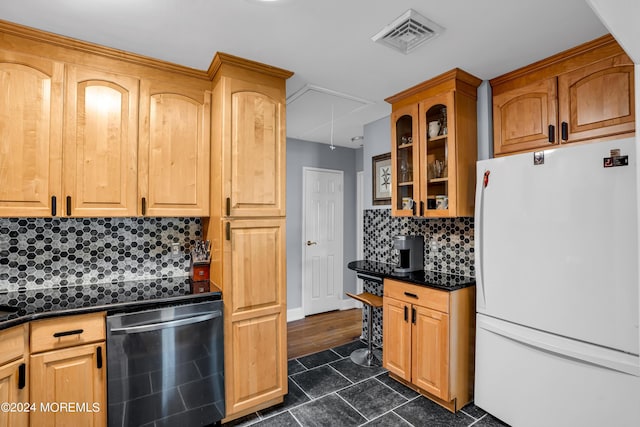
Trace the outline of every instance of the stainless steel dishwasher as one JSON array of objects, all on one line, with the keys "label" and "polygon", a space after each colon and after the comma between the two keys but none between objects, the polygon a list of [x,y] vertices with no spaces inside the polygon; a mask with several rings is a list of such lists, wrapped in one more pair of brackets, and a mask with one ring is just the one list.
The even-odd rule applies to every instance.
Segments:
[{"label": "stainless steel dishwasher", "polygon": [[107,349],[108,423],[109,427],[203,426],[219,422],[225,415],[224,394],[223,333],[222,301],[217,300],[107,316]]}]

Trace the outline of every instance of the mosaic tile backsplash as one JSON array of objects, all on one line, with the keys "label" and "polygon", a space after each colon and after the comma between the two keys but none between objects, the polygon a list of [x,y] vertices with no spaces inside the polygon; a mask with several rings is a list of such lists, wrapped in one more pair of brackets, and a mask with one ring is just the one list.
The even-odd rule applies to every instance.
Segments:
[{"label": "mosaic tile backsplash", "polygon": [[[0,292],[122,281],[188,276],[189,268],[189,250],[194,241],[201,238],[201,222],[199,218],[1,218],[0,222]],[[179,244],[178,255],[171,254],[171,244]]]},{"label": "mosaic tile backsplash", "polygon": [[391,217],[391,209],[372,209],[364,211],[364,259],[382,262],[390,262],[392,238],[398,235],[424,235],[424,269],[453,274],[475,277],[474,258],[474,226],[473,217],[455,218],[418,219],[403,217]]},{"label": "mosaic tile backsplash", "polygon": [[[453,274],[475,277],[474,260],[474,227],[473,218],[454,218],[422,219],[391,217],[391,209],[373,209],[364,211],[364,258],[368,260],[391,263],[392,237],[399,235],[424,235],[424,269],[438,271]],[[373,325],[372,341],[375,346],[382,347],[382,309],[373,309]],[[373,281],[364,280],[364,291],[382,296],[383,286]],[[367,310],[363,310],[363,327],[362,338],[366,339],[368,332],[368,315]]]}]

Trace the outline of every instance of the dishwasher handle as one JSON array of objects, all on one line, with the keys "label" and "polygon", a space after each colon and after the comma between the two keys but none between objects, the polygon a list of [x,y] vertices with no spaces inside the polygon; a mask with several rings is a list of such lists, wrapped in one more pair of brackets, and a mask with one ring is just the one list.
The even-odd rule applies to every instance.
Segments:
[{"label": "dishwasher handle", "polygon": [[124,334],[131,334],[147,332],[182,326],[187,325],[204,322],[222,316],[222,312],[219,310],[209,313],[177,320],[147,324],[136,326],[121,328],[113,328],[110,332],[115,335]]}]

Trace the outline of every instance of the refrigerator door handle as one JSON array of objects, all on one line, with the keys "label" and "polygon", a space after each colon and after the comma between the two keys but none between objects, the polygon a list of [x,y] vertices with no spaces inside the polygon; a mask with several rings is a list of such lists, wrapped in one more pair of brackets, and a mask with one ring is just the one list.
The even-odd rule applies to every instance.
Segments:
[{"label": "refrigerator door handle", "polygon": [[483,273],[483,257],[484,253],[483,240],[484,199],[486,187],[489,185],[490,170],[485,170],[482,180],[478,180],[478,188],[476,192],[476,203],[475,221],[476,225],[475,232],[475,237],[476,248],[475,252],[476,266],[476,279],[477,307],[486,308],[486,302]]},{"label": "refrigerator door handle", "polygon": [[599,367],[640,377],[640,358],[636,355],[625,353],[591,344],[566,338],[478,314],[477,319],[477,327],[519,343],[562,358],[588,364],[595,365]]}]

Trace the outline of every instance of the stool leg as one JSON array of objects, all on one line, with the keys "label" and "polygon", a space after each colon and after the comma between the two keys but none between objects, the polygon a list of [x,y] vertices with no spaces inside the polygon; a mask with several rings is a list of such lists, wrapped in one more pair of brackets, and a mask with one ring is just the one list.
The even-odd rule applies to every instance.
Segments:
[{"label": "stool leg", "polygon": [[353,362],[359,365],[369,367],[381,366],[380,362],[375,357],[373,354],[372,340],[373,332],[372,330],[373,326],[372,316],[373,316],[372,306],[366,304],[367,309],[368,319],[367,323],[368,327],[367,340],[368,338],[367,348],[363,348],[355,350],[351,353],[350,357]]},{"label": "stool leg", "polygon": [[373,361],[372,342],[372,317],[373,315],[372,310],[373,306],[368,306],[368,344],[367,351],[368,349],[367,360],[368,364],[371,365]]}]

